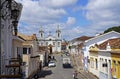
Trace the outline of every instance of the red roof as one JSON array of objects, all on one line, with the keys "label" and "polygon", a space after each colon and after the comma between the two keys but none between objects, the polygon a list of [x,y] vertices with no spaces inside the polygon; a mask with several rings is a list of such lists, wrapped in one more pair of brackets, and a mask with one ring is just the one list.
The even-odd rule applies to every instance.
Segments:
[{"label": "red roof", "polygon": [[100,50],[101,49],[106,49],[107,44],[109,43],[110,47],[113,49],[120,49],[120,38],[113,38],[115,39],[110,39],[102,43],[98,46]]}]

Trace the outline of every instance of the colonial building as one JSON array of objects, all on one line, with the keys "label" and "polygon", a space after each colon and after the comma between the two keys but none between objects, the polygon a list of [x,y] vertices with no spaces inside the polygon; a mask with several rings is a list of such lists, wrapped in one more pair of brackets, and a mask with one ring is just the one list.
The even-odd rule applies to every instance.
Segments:
[{"label": "colonial building", "polygon": [[98,77],[100,78],[98,79],[119,79],[120,77],[120,38],[115,38],[111,39],[108,39],[108,40],[104,42],[99,44],[100,45],[95,44],[94,46],[91,46],[89,52],[90,52],[89,56],[90,60],[89,71]]},{"label": "colonial building", "polygon": [[29,36],[27,35],[22,34],[18,33],[18,36],[24,39],[25,41],[23,43],[23,55],[22,56],[24,64],[24,68],[25,78],[27,78],[31,79],[33,76],[33,75],[37,73],[37,72],[40,68],[39,55],[38,56],[39,52],[38,54],[39,46],[39,44],[37,40],[36,34],[30,35]]},{"label": "colonial building", "polygon": [[51,35],[51,31],[48,36],[45,36],[45,31],[41,28],[39,31],[39,45],[42,46],[48,46],[48,47],[51,51],[52,52],[61,52],[61,40],[62,42],[61,37],[61,30],[58,28],[60,27],[57,28],[55,34],[56,32],[56,36]]},{"label": "colonial building", "polygon": [[90,56],[89,52],[90,54],[89,49],[90,47],[96,45],[94,44],[98,44],[98,45],[109,39],[118,38],[120,37],[120,33],[113,31],[100,35],[96,36],[95,37],[85,41],[84,44],[83,50],[84,54],[84,60],[85,68],[88,69],[89,64],[88,60],[90,59],[89,54]]},{"label": "colonial building", "polygon": [[[22,4],[20,3],[18,3],[14,0],[0,0],[1,4],[0,6],[1,10],[0,17],[1,15],[0,20],[1,18],[0,23],[0,50],[1,48],[0,53],[0,79],[5,78],[3,79],[8,78],[19,78],[21,79],[22,74],[21,76],[20,72],[21,74],[20,66],[21,68],[20,57],[20,56],[22,52],[17,52],[17,47],[21,47],[21,42],[25,41],[23,40],[17,36],[17,25],[18,25],[22,10]],[[15,43],[16,41],[17,45]]]}]

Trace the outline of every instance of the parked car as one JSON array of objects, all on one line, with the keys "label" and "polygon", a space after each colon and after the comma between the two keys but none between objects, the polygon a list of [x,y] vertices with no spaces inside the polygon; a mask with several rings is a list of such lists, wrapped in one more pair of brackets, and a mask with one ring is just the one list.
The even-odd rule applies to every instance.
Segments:
[{"label": "parked car", "polygon": [[56,66],[55,61],[51,61],[48,63],[48,67],[55,67]]},{"label": "parked car", "polygon": [[70,58],[66,57],[67,58],[63,58],[63,67],[66,68],[71,68],[71,62]]}]

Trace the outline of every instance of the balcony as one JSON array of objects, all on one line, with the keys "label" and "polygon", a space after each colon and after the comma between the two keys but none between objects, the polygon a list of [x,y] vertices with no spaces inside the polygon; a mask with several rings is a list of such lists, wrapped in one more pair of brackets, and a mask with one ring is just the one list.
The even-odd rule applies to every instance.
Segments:
[{"label": "balcony", "polygon": [[0,78],[22,78],[22,73],[21,75],[22,71],[22,68],[21,70],[22,63],[21,65],[22,61],[21,58],[12,58],[9,60],[9,64],[5,66],[7,71],[7,74],[1,75],[0,74]]}]

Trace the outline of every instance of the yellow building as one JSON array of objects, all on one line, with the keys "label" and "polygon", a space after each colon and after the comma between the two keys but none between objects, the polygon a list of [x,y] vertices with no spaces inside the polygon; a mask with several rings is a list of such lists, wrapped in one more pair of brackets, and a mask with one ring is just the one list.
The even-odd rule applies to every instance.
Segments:
[{"label": "yellow building", "polygon": [[93,73],[95,75],[99,77],[99,79],[120,79],[120,38],[115,38],[113,39],[109,39],[98,45],[91,46],[89,50],[90,54],[89,56],[90,60],[89,71]]},{"label": "yellow building", "polygon": [[120,50],[118,51],[113,51],[111,52],[112,62],[112,74],[113,78],[120,79]]},{"label": "yellow building", "polygon": [[118,39],[114,39],[112,42],[111,47],[112,50],[111,51],[112,65],[112,70],[111,68],[112,73],[112,77],[116,79],[120,79],[120,38],[116,38]]},{"label": "yellow building", "polygon": [[[110,39],[106,41],[99,46],[100,47],[103,49],[106,48],[106,50],[108,50],[110,52],[111,56],[110,60],[109,58],[110,64],[107,65],[110,66],[110,71],[111,77],[108,77],[111,78],[112,77],[114,79],[120,79],[120,38],[113,38],[115,39]],[[109,68],[108,67],[108,69],[109,69]],[[109,76],[110,76],[110,75],[109,74]]]}]

